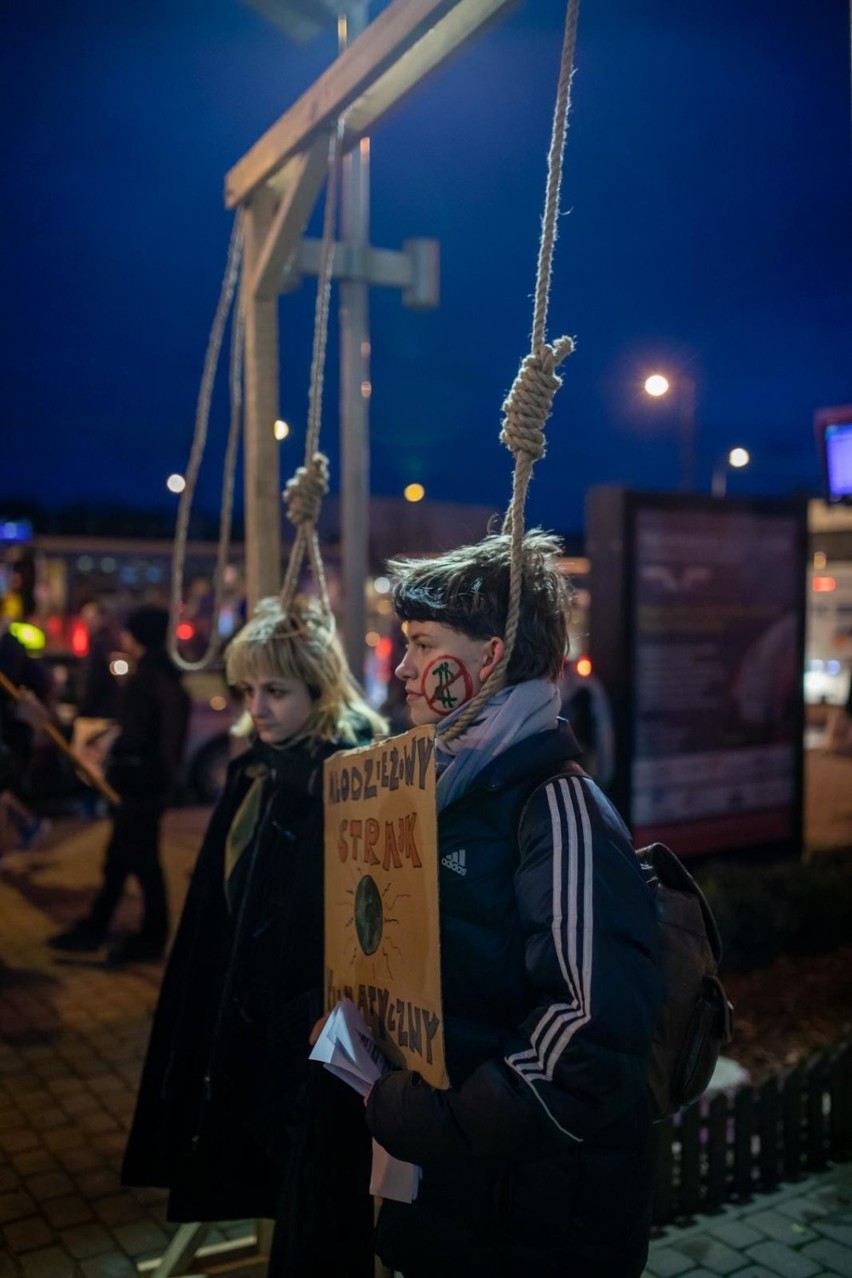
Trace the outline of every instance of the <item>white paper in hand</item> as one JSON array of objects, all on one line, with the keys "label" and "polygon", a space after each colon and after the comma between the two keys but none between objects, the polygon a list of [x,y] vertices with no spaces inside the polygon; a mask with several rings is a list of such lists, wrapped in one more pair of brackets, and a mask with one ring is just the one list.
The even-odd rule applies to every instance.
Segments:
[{"label": "white paper in hand", "polygon": [[376,1196],[402,1202],[412,1202],[417,1196],[421,1173],[420,1167],[408,1162],[404,1162],[392,1157],[374,1138],[370,1187],[370,1193]]},{"label": "white paper in hand", "polygon": [[[310,1059],[321,1062],[331,1073],[366,1097],[376,1080],[390,1069],[390,1064],[377,1047],[368,1027],[350,999],[344,998],[339,1001],[328,1017],[321,1033],[310,1054]],[[410,1203],[416,1198],[420,1179],[420,1167],[392,1158],[374,1139],[370,1192],[378,1196]]]},{"label": "white paper in hand", "polygon": [[322,1062],[329,1071],[359,1092],[365,1097],[374,1083],[390,1068],[390,1064],[377,1047],[369,1029],[351,999],[342,998],[330,1014],[320,1035],[310,1054],[310,1059]]}]

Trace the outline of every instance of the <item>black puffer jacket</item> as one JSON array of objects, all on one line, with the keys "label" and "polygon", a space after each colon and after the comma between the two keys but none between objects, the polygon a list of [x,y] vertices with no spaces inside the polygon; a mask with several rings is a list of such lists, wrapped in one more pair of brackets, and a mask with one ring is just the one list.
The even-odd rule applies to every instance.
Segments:
[{"label": "black puffer jacket", "polygon": [[[308,1034],[322,1010],[323,930],[322,763],[337,746],[273,748],[257,744],[231,764],[225,791],[213,815],[199,855],[160,994],[122,1172],[124,1185],[170,1187],[169,1218],[187,1221],[263,1217],[277,1220],[273,1252],[275,1265],[297,1274],[318,1263],[319,1272],[349,1276],[372,1274],[370,1239],[372,1207],[369,1195],[370,1147],[360,1098],[309,1060]],[[225,844],[234,819],[255,780],[262,783],[256,832],[225,885]]]},{"label": "black puffer jacket", "polygon": [[650,1204],[651,1116],[644,1071],[660,999],[653,907],[625,826],[595,784],[570,762],[578,752],[568,726],[524,740],[493,761],[439,817],[442,982],[450,1091],[435,1091],[410,1071],[394,1071],[373,1087],[367,1121],[376,1139],[395,1156],[422,1165],[421,1191],[413,1205],[385,1202],[379,1223],[377,1249],[383,1260],[410,1278],[432,1275],[560,1275],[628,1278],[641,1273],[646,1255]]}]

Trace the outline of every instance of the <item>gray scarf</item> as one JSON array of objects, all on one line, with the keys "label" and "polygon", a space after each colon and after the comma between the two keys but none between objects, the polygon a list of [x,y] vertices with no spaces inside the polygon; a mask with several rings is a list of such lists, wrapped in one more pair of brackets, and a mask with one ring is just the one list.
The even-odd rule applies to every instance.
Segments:
[{"label": "gray scarf", "polygon": [[[532,735],[556,728],[561,701],[555,684],[542,679],[535,679],[504,688],[485,703],[476,719],[456,738],[446,741],[440,732],[436,735],[437,803],[439,812],[464,793],[478,774],[495,758],[511,746]],[[463,704],[444,720],[443,724],[452,724],[466,709]]]}]

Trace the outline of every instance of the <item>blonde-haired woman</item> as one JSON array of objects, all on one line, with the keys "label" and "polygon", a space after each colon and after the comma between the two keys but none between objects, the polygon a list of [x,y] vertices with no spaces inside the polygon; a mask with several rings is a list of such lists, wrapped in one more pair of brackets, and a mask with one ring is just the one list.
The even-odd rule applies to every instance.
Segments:
[{"label": "blonde-haired woman", "polygon": [[266,599],[227,649],[227,678],[243,699],[252,736],[250,747],[230,765],[226,787],[208,826],[162,987],[122,1174],[125,1185],[169,1187],[169,1219],[181,1221],[210,1221],[256,1217],[276,1220],[270,1272],[372,1275],[370,1149],[359,1097],[307,1060],[309,1031],[322,1012],[323,914],[322,764],[337,749],[365,743],[386,729],[384,721],[369,707],[350,673],[332,620],[311,600],[298,600],[285,611],[277,599]]}]

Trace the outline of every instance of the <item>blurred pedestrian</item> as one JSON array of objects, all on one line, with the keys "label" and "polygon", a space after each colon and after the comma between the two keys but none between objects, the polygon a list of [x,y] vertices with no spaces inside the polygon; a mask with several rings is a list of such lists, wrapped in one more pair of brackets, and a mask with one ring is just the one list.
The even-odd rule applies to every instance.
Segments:
[{"label": "blurred pedestrian", "polygon": [[0,735],[0,856],[14,848],[29,849],[37,838],[46,831],[50,823],[37,816],[21,798],[21,782],[15,757]]},{"label": "blurred pedestrian", "polygon": [[108,963],[159,961],[164,955],[168,932],[168,908],[159,847],[161,816],[176,792],[187,732],[190,702],[177,669],[165,650],[169,613],[163,608],[146,604],[132,611],[125,623],[122,645],[136,667],[124,686],[117,714],[118,732],[105,775],[122,800],[114,814],[112,830],[106,853],[103,882],[87,914],[47,942],[56,951],[91,952],[101,948],[129,876],[135,876],[143,893],[143,916],[140,930],[129,934],[109,951]]},{"label": "blurred pedestrian", "polygon": [[83,718],[114,719],[117,713],[120,696],[120,687],[110,667],[113,654],[121,647],[121,631],[109,608],[100,600],[91,600],[81,608],[80,617],[87,630],[88,638],[88,650],[80,665],[77,705],[77,716]]},{"label": "blurred pedestrian", "polygon": [[591,671],[590,662],[580,674],[579,662],[568,660],[558,686],[562,700],[560,713],[570,724],[581,750],[580,764],[602,789],[606,790],[612,781],[615,769],[615,743],[613,719],[608,697],[602,683]]},{"label": "blurred pedestrian", "polygon": [[[0,616],[0,671],[16,688],[29,690],[43,703],[48,702],[49,680],[43,667],[31,657],[21,642],[11,633],[8,619]],[[0,688],[0,730],[4,740],[15,756],[22,774],[26,773],[30,761],[34,734],[33,727],[19,712],[18,703]]]},{"label": "blurred pedestrian", "polygon": [[20,827],[23,846],[29,846],[42,831],[43,821],[30,809],[31,797],[30,777],[35,734],[42,709],[48,698],[49,682],[43,667],[30,656],[22,644],[10,631],[8,617],[0,617],[0,672],[17,688],[32,695],[23,705],[0,686],[0,749],[3,755],[2,768],[3,779],[0,789],[6,793],[5,809],[7,816],[14,814]]}]

